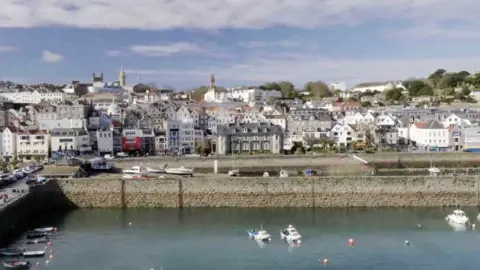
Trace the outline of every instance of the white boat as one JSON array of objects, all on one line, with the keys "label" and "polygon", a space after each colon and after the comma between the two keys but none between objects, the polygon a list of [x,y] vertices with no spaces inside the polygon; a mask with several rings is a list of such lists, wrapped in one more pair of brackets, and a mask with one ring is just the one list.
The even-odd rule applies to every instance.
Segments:
[{"label": "white boat", "polygon": [[137,179],[146,178],[148,177],[144,174],[124,174],[122,177],[125,179]]},{"label": "white boat", "polygon": [[157,169],[149,167],[146,167],[146,171],[149,173],[165,173],[166,170],[165,169],[167,166],[167,164],[164,165]]},{"label": "white boat", "polygon": [[134,166],[129,169],[122,170],[123,173],[126,174],[140,174],[142,173],[142,169],[141,166]]},{"label": "white boat", "polygon": [[30,251],[24,251],[22,255],[24,257],[41,257],[45,256],[46,251],[46,247],[44,250]]},{"label": "white boat", "polygon": [[271,241],[271,236],[265,229],[264,231],[262,226],[260,230],[257,230],[254,229],[247,231],[250,238],[255,240],[266,241]]},{"label": "white boat", "polygon": [[288,228],[285,229],[280,232],[280,235],[282,240],[286,240],[288,242],[295,242],[300,240],[301,238],[301,236],[296,229],[291,225],[289,225]]},{"label": "white boat", "polygon": [[175,168],[165,169],[165,173],[167,174],[180,175],[188,175],[193,176],[193,169],[183,167],[182,165],[180,168]]},{"label": "white boat", "polygon": [[228,171],[228,176],[235,177],[239,176],[240,174],[239,169],[233,169]]},{"label": "white boat", "polygon": [[446,218],[447,221],[452,224],[456,224],[465,225],[469,223],[469,219],[462,210],[457,209],[453,211],[451,215],[450,213]]},{"label": "white boat", "polygon": [[115,158],[115,157],[109,154],[106,154],[105,156],[104,154],[104,158],[107,160],[114,160]]},{"label": "white boat", "polygon": [[32,231],[39,233],[43,233],[52,232],[55,230],[55,227],[45,227],[41,228],[36,228]]},{"label": "white boat", "polygon": [[467,231],[468,229],[467,224],[461,224],[452,222],[448,222],[448,225],[456,232]]}]

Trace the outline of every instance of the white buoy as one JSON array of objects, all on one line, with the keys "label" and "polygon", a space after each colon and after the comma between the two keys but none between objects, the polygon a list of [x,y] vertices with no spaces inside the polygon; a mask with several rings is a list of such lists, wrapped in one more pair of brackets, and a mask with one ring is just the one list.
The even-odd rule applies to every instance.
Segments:
[{"label": "white buoy", "polygon": [[47,259],[45,263],[48,265],[50,261],[48,260]]},{"label": "white buoy", "polygon": [[407,240],[405,240],[405,245],[408,246],[409,246],[409,241]]},{"label": "white buoy", "polygon": [[132,226],[132,222],[128,222],[130,223],[127,225]]},{"label": "white buoy", "polygon": [[475,230],[476,226],[475,224],[472,224],[472,230]]}]

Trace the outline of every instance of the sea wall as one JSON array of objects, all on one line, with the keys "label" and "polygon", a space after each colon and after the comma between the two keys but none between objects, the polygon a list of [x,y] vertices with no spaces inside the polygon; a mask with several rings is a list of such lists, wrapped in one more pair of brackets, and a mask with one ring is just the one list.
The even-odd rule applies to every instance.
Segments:
[{"label": "sea wall", "polygon": [[19,195],[12,200],[0,207],[0,245],[5,245],[9,243],[27,230],[36,225],[37,218],[42,216],[46,212],[56,211],[60,216],[70,209],[76,206],[66,199],[62,192],[48,192],[51,190],[59,190],[56,182],[51,181],[45,185],[31,187],[23,194]]},{"label": "sea wall", "polygon": [[57,180],[55,193],[60,193],[73,204],[79,207],[173,207],[177,208],[190,207],[377,207],[436,206],[475,206],[480,205],[480,180],[476,177],[409,177],[325,177],[257,178],[229,178],[217,176],[210,177],[181,178],[145,180],[101,179],[79,179]]}]

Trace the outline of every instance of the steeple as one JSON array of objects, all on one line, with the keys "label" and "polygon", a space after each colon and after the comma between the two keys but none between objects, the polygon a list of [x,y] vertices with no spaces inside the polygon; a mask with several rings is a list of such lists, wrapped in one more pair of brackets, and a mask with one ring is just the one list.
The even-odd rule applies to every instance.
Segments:
[{"label": "steeple", "polygon": [[210,78],[210,89],[215,89],[215,78],[213,73]]},{"label": "steeple", "polygon": [[119,76],[119,82],[120,86],[125,86],[126,84],[126,74],[122,65],[121,70]]}]

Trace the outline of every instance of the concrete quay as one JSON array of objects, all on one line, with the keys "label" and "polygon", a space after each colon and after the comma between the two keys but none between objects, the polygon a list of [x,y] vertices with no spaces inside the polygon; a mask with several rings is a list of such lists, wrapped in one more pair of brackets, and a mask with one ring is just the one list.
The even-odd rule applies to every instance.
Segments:
[{"label": "concrete quay", "polygon": [[[225,172],[233,167],[256,169],[263,169],[263,171],[274,171],[289,168],[295,168],[299,169],[310,168],[320,168],[333,171],[347,171],[351,169],[352,172],[367,170],[364,164],[347,154],[321,154],[317,155],[294,155],[290,156],[260,155],[227,157],[223,156],[215,157],[182,157],[178,158],[166,157],[133,158],[119,159],[114,161],[116,166],[120,168],[126,168],[137,165],[150,166],[160,166],[166,164],[170,167],[176,167],[180,166],[191,167],[199,170],[204,173],[213,172],[214,165],[214,161],[217,160],[218,168],[220,172]],[[435,164],[445,162],[462,164],[463,163],[478,163],[480,166],[480,155],[473,153],[465,153],[461,152],[449,153],[434,152],[432,153],[399,153],[356,154],[356,155],[372,164],[381,163],[396,163],[399,161],[406,164],[431,162]]]},{"label": "concrete quay", "polygon": [[50,197],[62,197],[72,204],[78,207],[104,207],[108,208],[163,207],[183,208],[188,207],[409,207],[460,206],[480,206],[480,179],[471,176],[434,178],[430,177],[308,177],[272,178],[255,177],[245,178],[229,178],[217,176],[210,177],[176,178],[133,180],[115,179],[79,179],[57,180],[50,190]]}]

